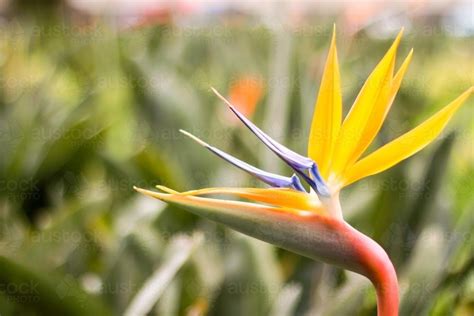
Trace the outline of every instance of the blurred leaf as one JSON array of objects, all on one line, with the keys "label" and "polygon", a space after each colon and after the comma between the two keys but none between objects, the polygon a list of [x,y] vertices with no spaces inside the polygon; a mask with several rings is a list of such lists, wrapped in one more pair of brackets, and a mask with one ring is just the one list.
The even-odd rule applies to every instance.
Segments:
[{"label": "blurred leaf", "polygon": [[46,314],[81,315],[87,314],[92,315],[111,315],[110,311],[96,298],[92,297],[79,288],[73,279],[66,277],[60,277],[51,273],[35,271],[20,265],[0,255],[0,284],[2,287],[1,293],[9,297],[12,302],[19,302],[22,307],[42,312]]},{"label": "blurred leaf", "polygon": [[174,276],[181,267],[189,258],[194,248],[201,242],[202,236],[193,236],[192,238],[179,236],[172,240],[166,251],[167,253],[167,257],[161,266],[153,273],[133,299],[124,314],[134,316],[144,315],[148,314],[168,285],[172,280]]},{"label": "blurred leaf", "polygon": [[401,251],[402,257],[398,260],[404,261],[408,258],[423,228],[423,225],[430,212],[433,216],[433,206],[435,205],[439,192],[444,184],[443,180],[449,161],[451,151],[455,138],[454,133],[445,138],[436,150],[433,155],[430,163],[427,167],[423,181],[421,185],[421,189],[416,192],[414,203],[407,213],[406,224],[402,237],[404,236],[401,246],[405,251]]},{"label": "blurred leaf", "polygon": [[296,308],[297,302],[300,297],[302,289],[300,285],[294,284],[288,284],[282,288],[275,302],[270,313],[270,316],[289,316],[294,315],[294,311]]}]

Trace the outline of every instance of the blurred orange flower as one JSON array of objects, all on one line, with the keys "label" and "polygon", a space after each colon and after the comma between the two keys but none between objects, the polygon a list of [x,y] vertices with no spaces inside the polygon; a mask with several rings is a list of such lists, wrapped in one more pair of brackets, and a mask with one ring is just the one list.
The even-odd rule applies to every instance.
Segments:
[{"label": "blurred orange flower", "polygon": [[240,77],[231,85],[229,93],[230,102],[242,113],[246,116],[249,117],[253,116],[254,112],[255,112],[257,103],[261,100],[264,92],[264,85],[263,80],[256,76],[248,75]]}]

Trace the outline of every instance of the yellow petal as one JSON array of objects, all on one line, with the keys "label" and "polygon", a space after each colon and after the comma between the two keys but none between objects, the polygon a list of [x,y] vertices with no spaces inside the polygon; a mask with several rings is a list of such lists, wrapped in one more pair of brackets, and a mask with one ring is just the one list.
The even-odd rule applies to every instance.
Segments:
[{"label": "yellow petal", "polygon": [[380,102],[377,103],[373,108],[369,118],[366,124],[360,131],[359,140],[354,149],[351,158],[348,163],[348,167],[354,164],[369,146],[372,142],[380,130],[385,119],[390,109],[394,99],[398,91],[413,54],[413,50],[412,49],[405,59],[392,81],[390,86],[386,88],[384,95],[379,98]]},{"label": "yellow petal", "polygon": [[[396,95],[399,89],[407,69],[411,61],[413,54],[413,49],[411,49],[409,53],[403,62],[393,79],[391,93],[392,100],[389,102],[393,101],[393,99]],[[390,105],[389,105],[387,110],[385,114],[387,114],[388,111],[390,107]]]},{"label": "yellow petal", "polygon": [[426,146],[438,136],[453,115],[474,90],[473,86],[456,99],[432,116],[427,120],[415,128],[380,148],[366,157],[362,159],[349,169],[347,173],[344,177],[343,185],[347,185],[360,179],[383,171],[416,153]]},{"label": "yellow petal", "polygon": [[193,196],[214,194],[233,195],[250,200],[269,204],[280,207],[314,211],[318,213],[323,213],[323,209],[316,195],[312,195],[284,188],[270,188],[266,189],[260,188],[207,188],[205,189],[195,190],[179,193],[181,195]]},{"label": "yellow petal", "polygon": [[334,153],[331,165],[331,177],[337,177],[341,175],[347,167],[353,164],[361,154],[361,149],[365,149],[373,138],[372,134],[374,129],[371,124],[376,117],[378,121],[383,120],[392,91],[393,71],[396,57],[396,53],[402,34],[403,29],[399,34],[386,54],[380,62],[375,68],[365,83],[343,123],[334,149]]},{"label": "yellow petal", "polygon": [[312,158],[318,165],[320,171],[325,179],[328,172],[329,164],[333,150],[335,141],[340,129],[341,121],[342,103],[340,83],[340,77],[337,53],[336,44],[336,32],[334,27],[331,44],[328,55],[315,107],[310,133],[308,147],[308,156]]},{"label": "yellow petal", "polygon": [[159,185],[158,185],[155,187],[167,193],[172,194],[179,194],[180,192],[173,190],[165,186]]}]

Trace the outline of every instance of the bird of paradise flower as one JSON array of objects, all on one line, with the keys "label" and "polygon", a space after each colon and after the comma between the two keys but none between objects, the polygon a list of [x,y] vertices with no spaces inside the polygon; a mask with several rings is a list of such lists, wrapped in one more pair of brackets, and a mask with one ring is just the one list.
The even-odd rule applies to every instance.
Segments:
[{"label": "bird of paradise flower", "polygon": [[[290,177],[278,175],[258,169],[208,144],[187,132],[181,131],[215,154],[271,186],[271,188],[209,188],[184,192],[178,192],[163,186],[157,186],[163,193],[134,188],[139,192],[186,209],[196,214],[226,225],[243,233],[302,255],[364,275],[372,282],[376,290],[378,316],[398,316],[399,295],[396,272],[387,254],[380,245],[344,221],[338,194],[342,188],[363,178],[383,171],[416,153],[433,141],[442,131],[450,119],[473,91],[473,86],[417,127],[361,158],[379,131],[395,97],[412,57],[412,49],[398,70],[394,73],[396,54],[402,34],[402,29],[388,51],[367,79],[345,119],[342,122],[342,103],[335,31],[333,34],[317,100],[308,143],[308,156],[303,156],[278,143],[256,126],[215,90],[213,90],[227,105],[230,109],[264,144],[296,172]],[[236,196],[253,202],[218,199],[200,197],[211,194]],[[307,190],[301,180],[309,186]]]}]

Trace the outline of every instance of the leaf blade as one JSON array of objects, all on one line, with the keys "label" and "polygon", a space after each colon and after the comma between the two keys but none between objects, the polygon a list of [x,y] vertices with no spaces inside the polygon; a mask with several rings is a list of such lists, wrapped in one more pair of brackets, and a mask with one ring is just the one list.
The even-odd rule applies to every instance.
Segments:
[{"label": "leaf blade", "polygon": [[147,315],[151,310],[166,288],[180,268],[187,262],[191,255],[193,250],[202,242],[203,236],[199,235],[192,238],[183,236],[174,237],[167,249],[170,256],[145,282],[143,286],[135,296],[123,315],[130,316]]}]

